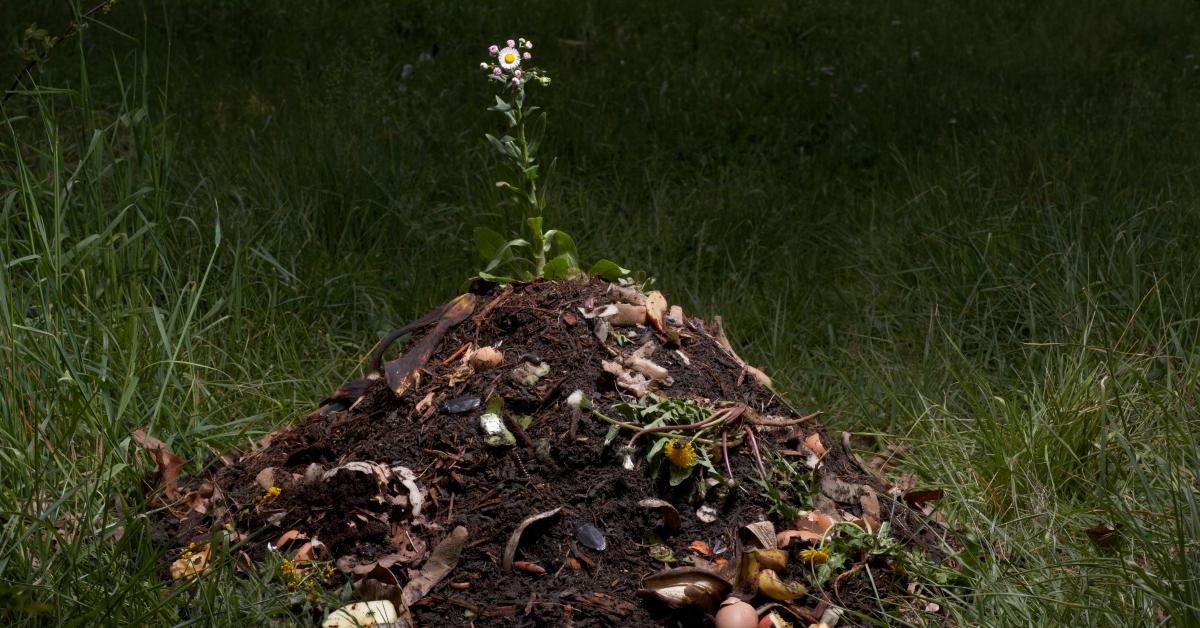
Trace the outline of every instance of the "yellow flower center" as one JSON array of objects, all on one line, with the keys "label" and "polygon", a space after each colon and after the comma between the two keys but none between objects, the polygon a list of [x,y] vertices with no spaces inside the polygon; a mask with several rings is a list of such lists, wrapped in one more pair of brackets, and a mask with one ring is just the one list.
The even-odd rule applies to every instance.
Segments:
[{"label": "yellow flower center", "polygon": [[503,59],[505,63],[510,64],[514,63],[517,59],[516,54],[512,52],[509,52],[505,54]]}]

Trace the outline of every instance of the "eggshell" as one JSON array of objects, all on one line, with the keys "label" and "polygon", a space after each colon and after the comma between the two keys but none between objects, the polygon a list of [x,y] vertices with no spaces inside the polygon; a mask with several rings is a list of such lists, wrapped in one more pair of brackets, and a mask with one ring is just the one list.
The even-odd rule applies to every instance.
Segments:
[{"label": "eggshell", "polygon": [[756,628],[758,624],[758,614],[753,606],[737,598],[731,597],[724,601],[715,617],[716,628]]}]

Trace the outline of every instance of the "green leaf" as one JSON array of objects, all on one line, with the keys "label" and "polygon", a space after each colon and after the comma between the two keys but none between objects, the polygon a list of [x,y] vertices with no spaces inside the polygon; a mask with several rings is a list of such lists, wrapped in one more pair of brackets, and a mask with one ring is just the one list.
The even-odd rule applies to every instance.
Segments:
[{"label": "green leaf", "polygon": [[545,243],[547,252],[551,251],[551,245],[553,245],[559,254],[570,254],[573,258],[578,259],[578,255],[576,245],[570,235],[560,230],[551,230],[545,233]]},{"label": "green leaf", "polygon": [[481,279],[503,285],[510,283],[516,280],[514,278],[505,276],[493,275],[484,271],[478,271],[477,276]]},{"label": "green leaf", "polygon": [[477,250],[483,259],[488,260],[495,258],[505,244],[505,240],[502,235],[495,231],[485,227],[479,227],[474,230],[474,242]]},{"label": "green leaf", "polygon": [[574,257],[569,254],[565,253],[555,257],[546,264],[543,270],[543,275],[547,280],[575,278],[580,271]]},{"label": "green leaf", "polygon": [[669,482],[670,486],[677,486],[687,479],[692,474],[692,467],[685,468],[681,468],[673,464],[670,465],[670,478]]},{"label": "green leaf", "polygon": [[615,281],[629,274],[631,271],[620,266],[614,262],[606,259],[601,259],[592,266],[588,273],[590,275],[598,275],[610,281]]},{"label": "green leaf", "polygon": [[621,429],[616,425],[611,426],[606,434],[604,442],[604,446],[608,446],[615,440],[619,433]]},{"label": "green leaf", "polygon": [[487,108],[491,111],[507,112],[512,110],[512,106],[507,102],[497,95],[495,96],[496,104]]}]

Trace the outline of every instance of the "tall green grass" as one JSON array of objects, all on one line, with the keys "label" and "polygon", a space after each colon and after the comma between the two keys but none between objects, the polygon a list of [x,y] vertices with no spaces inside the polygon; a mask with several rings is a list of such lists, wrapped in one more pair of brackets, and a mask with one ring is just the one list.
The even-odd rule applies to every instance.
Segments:
[{"label": "tall green grass", "polygon": [[[532,38],[557,83],[541,95],[551,114],[550,151],[558,156],[550,217],[576,234],[582,253],[649,270],[690,313],[723,315],[736,342],[802,405],[825,410],[833,426],[909,445],[897,468],[947,490],[943,514],[968,540],[943,604],[960,625],[1190,625],[1200,623],[1197,370],[1200,312],[1193,280],[1200,258],[1196,179],[1200,29],[1189,3],[1105,3],[1103,7],[934,2],[653,6],[534,3],[517,17],[490,6],[430,2],[222,2],[126,3],[56,54],[29,90],[6,103],[0,133],[0,531],[0,620],[6,623],[283,623],[303,617],[267,570],[244,578],[223,567],[194,590],[163,592],[141,494],[146,467],[128,433],[144,427],[190,461],[189,471],[294,419],[355,369],[377,334],[448,298],[471,269],[469,226],[511,224],[488,187],[484,151],[486,84],[472,72],[485,45],[516,30]],[[0,6],[3,34],[66,17],[38,3]],[[1098,549],[1082,531],[1104,521],[1121,525],[1116,548]]]}]

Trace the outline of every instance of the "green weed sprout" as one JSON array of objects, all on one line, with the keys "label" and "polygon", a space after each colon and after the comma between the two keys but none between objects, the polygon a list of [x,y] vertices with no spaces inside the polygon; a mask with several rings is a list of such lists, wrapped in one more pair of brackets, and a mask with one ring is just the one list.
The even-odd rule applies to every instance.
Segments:
[{"label": "green weed sprout", "polygon": [[[487,263],[477,274],[475,278],[502,284],[539,278],[554,279],[578,278],[583,276],[575,243],[568,233],[555,229],[545,230],[544,217],[546,206],[545,187],[537,186],[541,169],[537,154],[546,130],[546,113],[540,107],[527,105],[527,87],[535,84],[544,87],[550,85],[551,79],[546,72],[533,66],[533,42],[524,38],[508,39],[505,46],[493,45],[488,48],[489,60],[479,64],[498,89],[494,104],[488,109],[504,116],[508,131],[499,137],[489,133],[485,137],[499,155],[502,163],[501,174],[494,185],[508,195],[506,201],[520,209],[529,238],[507,239],[496,231],[482,227],[475,229],[474,238],[477,249]],[[630,273],[609,260],[601,260],[592,267],[588,274],[597,274],[614,281]]]}]

